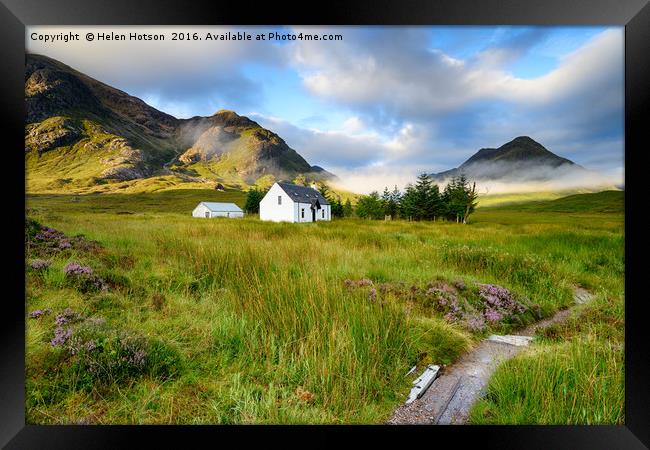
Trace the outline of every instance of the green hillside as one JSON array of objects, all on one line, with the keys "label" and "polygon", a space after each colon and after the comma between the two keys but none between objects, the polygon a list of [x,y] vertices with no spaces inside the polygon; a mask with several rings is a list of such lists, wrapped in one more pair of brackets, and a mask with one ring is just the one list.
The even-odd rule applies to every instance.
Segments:
[{"label": "green hillside", "polygon": [[221,202],[232,202],[243,208],[245,201],[246,192],[231,190],[221,191],[202,189],[176,189],[167,191],[132,194],[102,194],[70,196],[72,195],[40,194],[28,195],[27,200],[28,205],[40,205],[32,207],[30,212],[37,213],[41,210],[58,209],[80,213],[111,213],[121,215],[130,215],[156,213],[190,214],[200,201]]},{"label": "green hillside", "polygon": [[495,206],[495,208],[507,210],[535,211],[540,212],[566,212],[570,213],[581,212],[616,213],[620,213],[624,212],[624,191],[619,191],[609,190],[596,193],[588,193],[571,195],[550,201],[534,201],[519,204]]},{"label": "green hillside", "polygon": [[27,54],[26,59],[25,88],[26,111],[25,138],[25,157],[28,192],[85,194],[103,192],[140,192],[148,189],[197,187],[212,188],[217,182],[232,188],[246,189],[254,185],[270,185],[273,181],[283,179],[290,180],[301,174],[310,180],[329,180],[333,175],[318,166],[312,166],[279,136],[248,118],[228,110],[221,110],[210,116],[179,119],[152,108],[141,100],[91,78],[58,61],[39,55]]}]

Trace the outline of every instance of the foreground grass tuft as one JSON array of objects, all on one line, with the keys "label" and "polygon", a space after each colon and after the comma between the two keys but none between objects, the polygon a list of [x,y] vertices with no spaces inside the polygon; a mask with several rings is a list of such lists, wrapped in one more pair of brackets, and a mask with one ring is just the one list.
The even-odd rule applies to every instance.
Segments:
[{"label": "foreground grass tuft", "polygon": [[558,425],[577,424],[591,425],[600,424],[624,424],[624,354],[622,349],[607,342],[591,338],[581,338],[567,342],[541,347],[507,362],[498,368],[488,387],[488,394],[475,405],[471,413],[470,422],[478,424],[554,424]]}]

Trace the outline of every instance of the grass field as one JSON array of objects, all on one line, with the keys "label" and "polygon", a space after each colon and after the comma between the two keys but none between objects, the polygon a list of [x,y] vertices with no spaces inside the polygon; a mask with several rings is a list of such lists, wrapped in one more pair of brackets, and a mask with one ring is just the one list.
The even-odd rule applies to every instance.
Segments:
[{"label": "grass field", "polygon": [[[572,303],[572,286],[579,285],[591,290],[597,298],[567,323],[547,332],[533,349],[501,366],[491,381],[488,394],[473,410],[472,423],[623,423],[623,343],[624,247],[622,193],[605,194],[608,208],[601,208],[603,198],[586,196],[563,201],[530,203],[522,207],[483,208],[472,215],[470,224],[367,221],[348,219],[316,224],[276,224],[255,219],[193,219],[189,214],[199,200],[244,202],[243,193],[185,189],[155,193],[76,196],[56,195],[28,195],[28,216],[71,236],[81,233],[102,248],[75,246],[45,254],[28,252],[28,265],[35,257],[52,263],[47,269],[27,269],[27,422],[32,423],[382,423],[411,389],[406,373],[413,364],[450,363],[489,331],[506,331],[552,313]],[[442,299],[455,299],[469,311],[481,306],[475,283],[491,283],[507,288],[527,309],[527,313],[474,330],[465,322],[446,319]],[[91,268],[107,289],[95,290],[66,273],[65,266],[73,261]],[[57,332],[56,316],[67,320],[75,350],[50,344]],[[31,312],[49,309],[38,318],[29,317]]]}]

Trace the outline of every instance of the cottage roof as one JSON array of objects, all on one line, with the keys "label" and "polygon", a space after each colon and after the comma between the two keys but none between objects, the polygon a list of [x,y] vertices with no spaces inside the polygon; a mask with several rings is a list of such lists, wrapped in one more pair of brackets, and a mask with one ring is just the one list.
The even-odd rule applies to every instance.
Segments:
[{"label": "cottage roof", "polygon": [[207,202],[201,202],[201,204],[208,208],[211,212],[243,212],[236,204],[232,203]]},{"label": "cottage roof", "polygon": [[277,183],[294,202],[313,204],[317,200],[322,205],[329,205],[329,202],[316,190],[310,187],[302,186],[297,185],[285,182],[279,182]]}]

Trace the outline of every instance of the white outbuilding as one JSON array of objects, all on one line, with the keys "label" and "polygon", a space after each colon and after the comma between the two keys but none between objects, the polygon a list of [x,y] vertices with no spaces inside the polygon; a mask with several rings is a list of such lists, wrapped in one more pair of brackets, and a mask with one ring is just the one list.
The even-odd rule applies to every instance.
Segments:
[{"label": "white outbuilding", "polygon": [[204,202],[200,202],[192,212],[192,217],[212,218],[217,217],[240,218],[245,216],[243,210],[233,203]]},{"label": "white outbuilding", "polygon": [[285,182],[276,182],[270,189],[261,201],[259,211],[261,220],[280,222],[306,222],[327,221],[331,221],[331,205],[317,190],[312,187],[301,186]]}]

